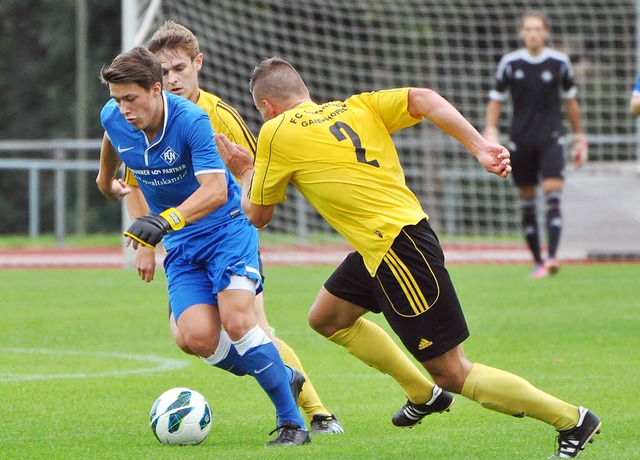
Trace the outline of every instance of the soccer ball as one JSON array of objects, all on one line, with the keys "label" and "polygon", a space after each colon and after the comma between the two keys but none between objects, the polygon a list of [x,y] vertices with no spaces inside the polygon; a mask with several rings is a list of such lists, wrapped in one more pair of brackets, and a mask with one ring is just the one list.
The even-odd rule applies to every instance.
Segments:
[{"label": "soccer ball", "polygon": [[164,444],[175,445],[197,445],[205,439],[210,431],[213,420],[209,404],[203,396],[196,391],[186,388],[173,388],[160,395],[153,405],[150,412],[150,425],[153,432],[158,441]]}]

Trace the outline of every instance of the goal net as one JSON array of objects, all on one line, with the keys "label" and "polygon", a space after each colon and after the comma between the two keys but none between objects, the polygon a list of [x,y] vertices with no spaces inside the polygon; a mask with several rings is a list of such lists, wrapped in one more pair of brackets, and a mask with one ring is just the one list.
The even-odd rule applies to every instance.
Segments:
[{"label": "goal net", "polygon": [[[445,2],[426,0],[318,0],[296,1],[266,0],[155,0],[139,2],[138,33],[143,42],[168,18],[190,27],[199,39],[204,61],[200,84],[236,107],[257,135],[261,122],[248,91],[248,80],[255,64],[264,57],[280,55],[294,64],[310,88],[314,101],[343,99],[355,93],[398,86],[426,86],[437,91],[455,105],[479,130],[483,129],[488,93],[492,87],[497,63],[502,55],[523,45],[519,37],[519,17],[530,7],[547,12],[551,33],[548,45],[569,54],[576,74],[584,128],[590,145],[590,163],[580,170],[566,169],[567,181],[563,201],[565,223],[560,256],[564,258],[607,257],[630,257],[640,253],[640,181],[634,121],[628,111],[629,99],[636,76],[636,13],[634,0],[450,0]],[[519,205],[513,183],[486,173],[462,146],[426,121],[394,135],[408,184],[427,210],[432,225],[440,235],[449,260],[531,260],[521,237]],[[278,206],[272,225],[261,234],[263,243],[321,244],[343,244],[341,240],[292,187],[286,203]],[[508,132],[509,104],[505,104],[499,130]]]}]

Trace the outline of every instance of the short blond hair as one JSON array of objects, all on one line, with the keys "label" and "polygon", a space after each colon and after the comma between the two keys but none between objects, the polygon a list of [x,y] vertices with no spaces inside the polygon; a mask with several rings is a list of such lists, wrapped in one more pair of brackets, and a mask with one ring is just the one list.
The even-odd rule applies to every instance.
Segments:
[{"label": "short blond hair", "polygon": [[164,50],[182,50],[193,60],[200,52],[199,44],[195,35],[188,29],[172,20],[167,20],[152,36],[147,43],[147,48],[154,54]]},{"label": "short blond hair", "polygon": [[521,16],[520,26],[523,27],[525,18],[537,18],[542,22],[545,29],[549,31],[549,23],[547,15],[543,11],[539,10],[528,10]]}]

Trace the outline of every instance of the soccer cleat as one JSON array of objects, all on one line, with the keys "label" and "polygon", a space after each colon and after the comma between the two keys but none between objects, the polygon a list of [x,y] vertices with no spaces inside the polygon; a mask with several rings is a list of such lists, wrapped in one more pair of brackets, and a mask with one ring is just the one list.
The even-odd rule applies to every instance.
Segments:
[{"label": "soccer cleat", "polygon": [[544,278],[549,276],[549,271],[543,262],[539,264],[535,265],[531,272],[530,271],[529,277],[532,279],[539,279]]},{"label": "soccer cleat", "polygon": [[601,420],[592,412],[581,406],[578,408],[580,417],[576,426],[571,429],[560,431],[557,437],[558,443],[557,453],[549,458],[574,458],[578,456],[581,451],[585,448],[587,444],[593,442],[593,436],[600,433],[602,424]]},{"label": "soccer cleat", "polygon": [[298,397],[302,390],[303,385],[306,380],[303,374],[298,370],[294,368],[290,367],[292,374],[292,379],[290,383],[291,392],[297,404]]},{"label": "soccer cleat", "polygon": [[545,261],[544,265],[550,275],[554,275],[558,273],[560,269],[560,265],[559,261],[555,258],[550,258]]},{"label": "soccer cleat", "polygon": [[416,404],[407,399],[407,403],[394,414],[392,418],[392,423],[396,426],[410,428],[421,423],[422,419],[428,415],[434,413],[448,412],[454,401],[453,395],[443,390],[435,385],[433,392],[433,396],[431,400],[422,404]]},{"label": "soccer cleat", "polygon": [[279,427],[272,431],[270,434],[277,432],[277,437],[265,444],[268,446],[289,446],[302,445],[310,443],[311,439],[308,432],[300,428],[297,424],[287,423],[285,422]]},{"label": "soccer cleat", "polygon": [[311,424],[311,433],[316,434],[341,434],[345,432],[341,424],[333,414],[331,415],[317,414],[312,417]]}]

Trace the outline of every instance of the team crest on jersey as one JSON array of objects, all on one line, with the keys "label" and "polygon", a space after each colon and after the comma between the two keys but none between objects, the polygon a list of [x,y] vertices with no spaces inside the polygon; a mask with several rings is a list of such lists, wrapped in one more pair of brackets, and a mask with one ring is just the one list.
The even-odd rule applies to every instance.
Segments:
[{"label": "team crest on jersey", "polygon": [[168,165],[172,165],[178,160],[179,156],[171,147],[168,147],[162,152],[161,157]]},{"label": "team crest on jersey", "polygon": [[547,83],[551,81],[553,78],[553,74],[548,70],[546,70],[542,72],[541,77],[542,80]]},{"label": "team crest on jersey", "polygon": [[525,75],[524,76],[524,71],[521,69],[517,69],[514,75],[515,79],[524,79]]}]

